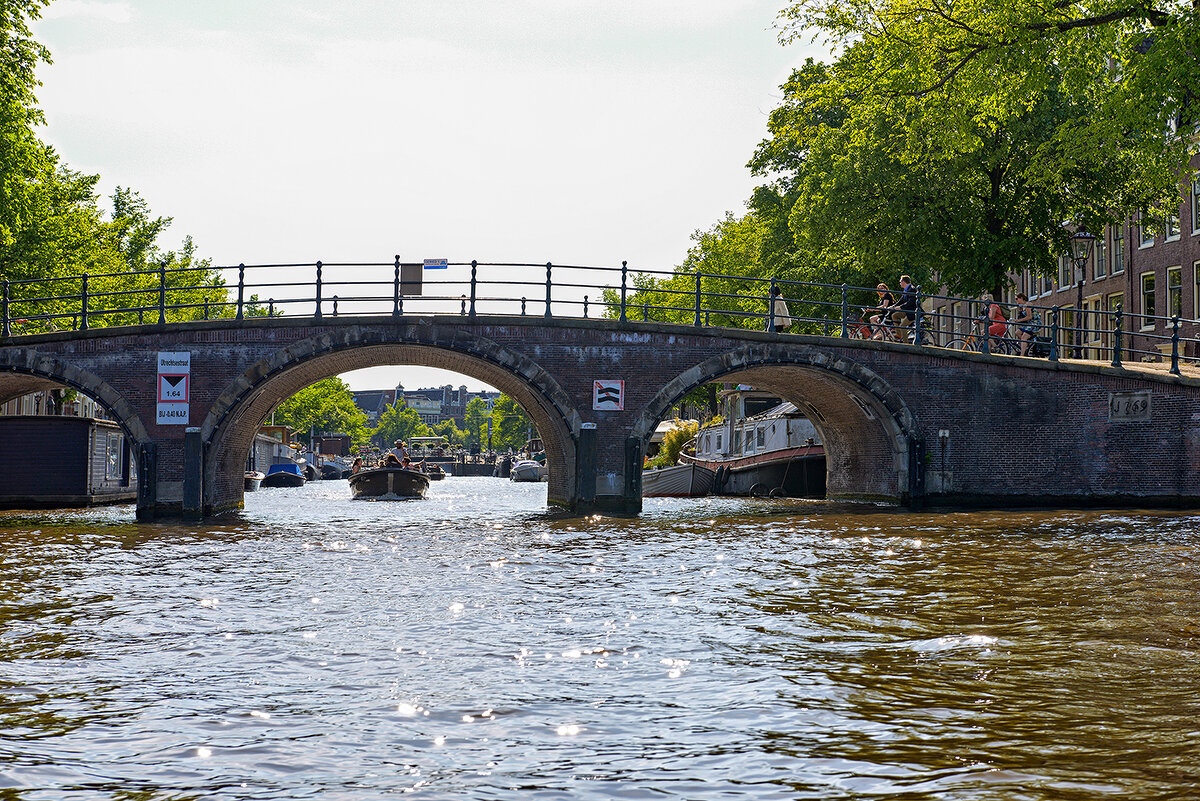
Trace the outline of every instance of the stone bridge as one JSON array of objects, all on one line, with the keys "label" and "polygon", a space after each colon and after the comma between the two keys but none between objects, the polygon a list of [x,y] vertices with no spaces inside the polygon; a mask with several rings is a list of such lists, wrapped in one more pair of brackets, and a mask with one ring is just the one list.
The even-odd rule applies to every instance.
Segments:
[{"label": "stone bridge", "polygon": [[[127,433],[139,458],[138,518],[211,515],[242,506],[243,471],[255,433],[278,402],[317,380],[357,369],[382,365],[422,365],[450,370],[484,381],[516,399],[532,417],[547,447],[549,502],[583,514],[596,509],[634,514],[641,509],[641,456],[656,425],[688,390],[712,381],[736,382],[775,392],[809,414],[826,443],[828,497],[910,504],[1048,504],[1191,505],[1200,500],[1200,380],[1144,370],[948,351],[941,348],[766,332],[604,320],[451,316],[259,318],[101,329],[18,337],[0,341],[0,401],[45,388],[69,386],[101,402]],[[188,426],[156,424],[158,352],[190,352],[190,417]],[[593,410],[593,380],[624,380],[624,410]]]}]

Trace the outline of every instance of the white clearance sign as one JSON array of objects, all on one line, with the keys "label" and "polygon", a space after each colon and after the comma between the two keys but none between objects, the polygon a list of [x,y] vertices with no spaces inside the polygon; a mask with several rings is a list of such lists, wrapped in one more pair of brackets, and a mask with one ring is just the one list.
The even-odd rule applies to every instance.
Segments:
[{"label": "white clearance sign", "polygon": [[622,411],[624,407],[624,380],[593,380],[593,410],[605,410]]},{"label": "white clearance sign", "polygon": [[159,352],[157,368],[157,424],[162,425],[189,425],[190,367],[190,352]]}]

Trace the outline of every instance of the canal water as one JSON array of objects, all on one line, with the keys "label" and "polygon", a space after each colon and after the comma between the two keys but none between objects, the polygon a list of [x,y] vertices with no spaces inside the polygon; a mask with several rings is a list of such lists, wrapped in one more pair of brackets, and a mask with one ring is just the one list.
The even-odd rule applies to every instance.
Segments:
[{"label": "canal water", "polygon": [[250,494],[242,515],[200,525],[136,524],[132,508],[0,515],[0,800],[9,801],[453,798],[458,799],[1022,799],[1179,798],[1200,796],[1200,539],[1194,514],[1129,511],[915,513],[879,507],[748,499],[649,500],[639,519],[558,518],[544,511],[545,486],[485,478],[448,478],[420,502],[352,502],[344,480]]}]

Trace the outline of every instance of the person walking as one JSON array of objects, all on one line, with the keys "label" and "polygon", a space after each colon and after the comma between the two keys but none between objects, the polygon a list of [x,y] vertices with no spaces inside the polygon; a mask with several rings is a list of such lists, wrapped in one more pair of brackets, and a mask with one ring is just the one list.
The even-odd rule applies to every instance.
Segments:
[{"label": "person walking", "polygon": [[792,324],[793,320],[779,285],[774,285],[771,290],[772,299],[771,312],[776,332],[786,331]]}]

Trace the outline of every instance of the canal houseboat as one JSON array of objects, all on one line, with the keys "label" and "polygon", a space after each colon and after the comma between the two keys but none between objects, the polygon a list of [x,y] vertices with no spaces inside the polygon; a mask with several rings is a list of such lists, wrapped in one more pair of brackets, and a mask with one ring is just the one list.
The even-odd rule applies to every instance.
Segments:
[{"label": "canal houseboat", "polygon": [[702,427],[695,438],[692,453],[681,454],[682,461],[709,469],[714,473],[712,493],[724,495],[750,495],[780,497],[824,497],[826,481],[825,452],[818,429],[795,405],[767,392],[738,387],[721,393],[724,416],[716,423]]}]

